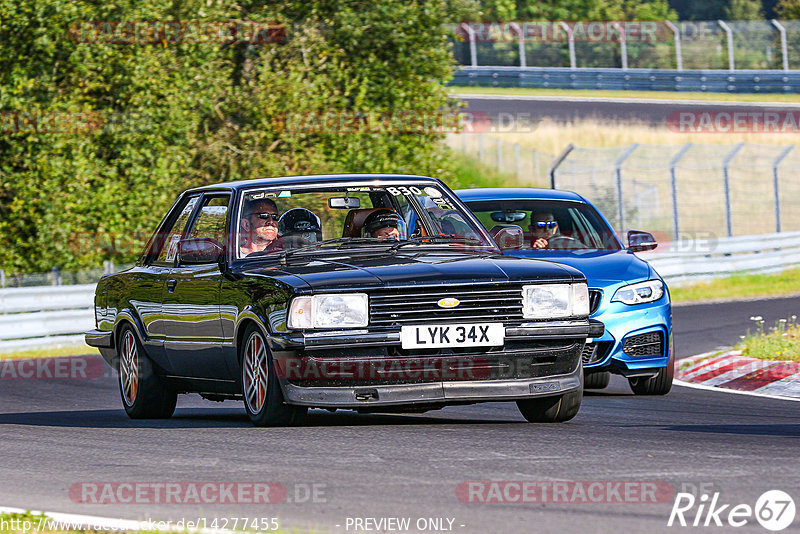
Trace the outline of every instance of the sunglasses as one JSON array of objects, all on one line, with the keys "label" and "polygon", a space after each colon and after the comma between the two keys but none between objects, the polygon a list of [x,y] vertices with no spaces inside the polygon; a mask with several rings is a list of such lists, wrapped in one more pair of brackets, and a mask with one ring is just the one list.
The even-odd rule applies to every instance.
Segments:
[{"label": "sunglasses", "polygon": [[276,222],[279,221],[280,217],[277,213],[266,212],[263,212],[259,213],[254,213],[250,215],[257,215],[260,219],[271,220]]},{"label": "sunglasses", "polygon": [[557,227],[558,223],[555,221],[540,221],[532,223],[539,229],[553,229]]}]

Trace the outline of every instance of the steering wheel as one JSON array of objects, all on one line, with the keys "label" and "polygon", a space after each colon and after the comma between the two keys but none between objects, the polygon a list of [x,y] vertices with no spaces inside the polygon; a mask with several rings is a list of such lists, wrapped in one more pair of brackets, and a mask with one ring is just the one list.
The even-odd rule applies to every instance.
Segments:
[{"label": "steering wheel", "polygon": [[575,249],[588,248],[581,241],[573,237],[562,235],[557,235],[548,239],[548,244],[547,248],[566,249]]}]

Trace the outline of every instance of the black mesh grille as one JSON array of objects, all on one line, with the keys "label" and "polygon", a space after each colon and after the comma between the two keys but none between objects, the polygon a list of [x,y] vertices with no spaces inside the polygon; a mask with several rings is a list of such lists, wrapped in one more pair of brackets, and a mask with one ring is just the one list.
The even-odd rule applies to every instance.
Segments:
[{"label": "black mesh grille", "polygon": [[583,365],[598,362],[605,358],[611,345],[614,344],[611,342],[603,341],[601,342],[597,342],[587,343],[584,347],[582,354]]},{"label": "black mesh grille", "polygon": [[623,352],[630,356],[659,356],[664,354],[664,337],[662,332],[652,332],[629,337],[625,342],[623,346]]},{"label": "black mesh grille", "polygon": [[[495,285],[458,285],[381,289],[370,291],[370,326],[392,326],[423,323],[438,320],[473,322],[478,321],[494,321],[501,322],[522,320],[522,286],[509,284]],[[449,308],[439,307],[438,301],[451,297],[460,301],[457,306]]]},{"label": "black mesh grille", "polygon": [[599,307],[602,299],[602,291],[597,289],[589,289],[590,309],[590,314],[595,313]]}]

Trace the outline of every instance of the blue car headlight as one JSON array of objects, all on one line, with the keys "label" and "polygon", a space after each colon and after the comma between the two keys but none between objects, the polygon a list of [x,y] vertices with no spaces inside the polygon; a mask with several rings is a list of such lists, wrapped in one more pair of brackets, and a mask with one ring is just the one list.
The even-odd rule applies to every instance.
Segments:
[{"label": "blue car headlight", "polygon": [[615,293],[610,302],[621,302],[625,304],[632,305],[656,301],[660,299],[664,294],[664,286],[662,280],[648,280],[648,281],[632,284],[620,287]]}]

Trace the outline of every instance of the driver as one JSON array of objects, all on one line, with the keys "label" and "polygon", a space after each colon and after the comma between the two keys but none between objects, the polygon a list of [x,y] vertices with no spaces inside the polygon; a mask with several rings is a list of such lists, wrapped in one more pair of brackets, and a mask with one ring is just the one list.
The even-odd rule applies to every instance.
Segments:
[{"label": "driver", "polygon": [[405,227],[405,223],[398,213],[388,208],[375,211],[365,218],[363,229],[363,233],[365,237],[371,237],[380,239],[395,240],[400,240],[404,233],[400,230]]},{"label": "driver", "polygon": [[278,236],[278,224],[279,218],[277,206],[274,201],[268,198],[247,201],[245,205],[240,222],[240,251],[243,256],[254,254],[266,254],[277,251],[283,250],[283,239]]},{"label": "driver", "polygon": [[320,218],[310,210],[302,208],[294,208],[285,212],[281,217],[278,223],[279,234],[282,236],[287,247],[294,247],[308,245],[322,240],[322,231]]},{"label": "driver", "polygon": [[559,230],[558,223],[551,212],[540,212],[532,215],[531,222],[529,229],[532,236],[531,240],[533,249],[542,249],[547,248],[550,240],[560,235]]}]

